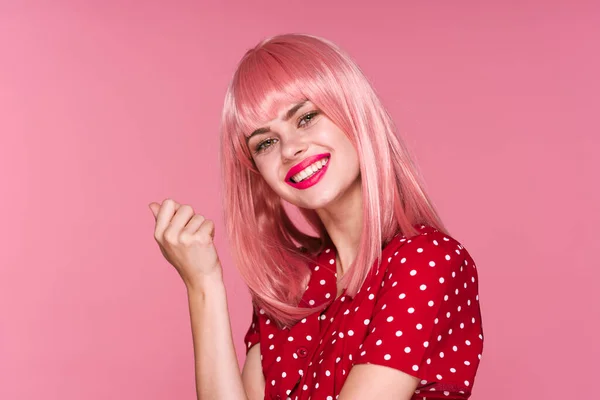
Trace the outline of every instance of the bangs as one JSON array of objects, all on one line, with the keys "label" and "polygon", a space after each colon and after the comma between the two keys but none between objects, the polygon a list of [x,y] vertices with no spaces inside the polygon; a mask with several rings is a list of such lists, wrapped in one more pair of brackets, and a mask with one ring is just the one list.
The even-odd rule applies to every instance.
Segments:
[{"label": "bangs", "polygon": [[306,98],[306,94],[302,92],[302,87],[296,82],[303,81],[302,77],[294,76],[281,63],[274,54],[262,49],[253,53],[241,63],[233,87],[233,93],[237,119],[236,124],[244,137],[248,137],[252,132],[267,121],[276,118],[278,113],[281,109]]}]

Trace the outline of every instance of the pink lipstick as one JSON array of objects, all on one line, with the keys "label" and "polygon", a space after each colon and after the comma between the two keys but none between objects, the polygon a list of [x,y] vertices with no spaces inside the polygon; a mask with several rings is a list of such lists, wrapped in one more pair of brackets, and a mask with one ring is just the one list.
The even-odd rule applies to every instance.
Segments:
[{"label": "pink lipstick", "polygon": [[[295,188],[302,190],[313,186],[321,180],[325,173],[329,165],[329,161],[330,153],[324,153],[308,157],[301,162],[290,168],[285,178],[286,183]],[[298,174],[314,163],[327,158],[327,163],[318,170],[307,177],[298,182],[293,181],[292,177]]]}]

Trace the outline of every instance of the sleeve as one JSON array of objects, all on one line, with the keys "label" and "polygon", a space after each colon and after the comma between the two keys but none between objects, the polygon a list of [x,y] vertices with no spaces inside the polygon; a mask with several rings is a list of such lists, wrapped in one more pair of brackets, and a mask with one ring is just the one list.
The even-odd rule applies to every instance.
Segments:
[{"label": "sleeve", "polygon": [[244,337],[244,341],[245,345],[246,353],[247,354],[252,346],[260,342],[260,338],[259,321],[258,315],[256,311],[256,307],[253,306],[253,310],[251,323]]},{"label": "sleeve", "polygon": [[[446,312],[441,307],[447,302],[449,294],[454,291],[453,278],[463,262],[464,257],[456,253],[457,242],[440,232],[436,231],[417,236],[403,244],[389,259],[386,273],[374,307],[368,333],[364,340],[354,364],[369,363],[391,367],[421,379],[425,374],[424,370],[432,360],[426,358],[435,351],[438,344],[436,328],[438,323],[443,324],[440,312]],[[446,321],[445,314],[442,319]]]}]

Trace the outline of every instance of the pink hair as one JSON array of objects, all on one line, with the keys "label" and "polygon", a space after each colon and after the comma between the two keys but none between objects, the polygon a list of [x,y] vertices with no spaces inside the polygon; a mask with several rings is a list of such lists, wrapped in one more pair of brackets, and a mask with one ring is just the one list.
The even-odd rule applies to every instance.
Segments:
[{"label": "pink hair", "polygon": [[262,308],[278,326],[289,326],[322,308],[299,307],[309,278],[311,257],[333,243],[314,210],[300,209],[302,214],[319,237],[310,236],[297,228],[285,211],[281,200],[265,182],[255,166],[246,143],[247,136],[266,121],[273,119],[281,108],[304,99],[310,100],[348,136],[359,156],[363,204],[363,220],[360,246],[356,259],[340,281],[349,296],[354,296],[366,278],[374,262],[380,260],[382,248],[398,233],[409,237],[416,234],[415,224],[429,225],[447,233],[424,189],[421,179],[406,147],[397,135],[395,126],[369,82],[355,62],[335,44],[318,37],[302,34],[285,34],[268,38],[246,53],[239,64],[226,93],[221,126],[221,151],[225,188],[225,222],[236,265],[249,288],[255,307]]}]

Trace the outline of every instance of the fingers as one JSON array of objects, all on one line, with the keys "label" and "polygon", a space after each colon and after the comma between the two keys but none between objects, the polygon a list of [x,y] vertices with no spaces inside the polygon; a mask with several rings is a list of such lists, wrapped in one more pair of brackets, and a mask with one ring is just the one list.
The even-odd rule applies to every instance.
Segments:
[{"label": "fingers", "polygon": [[205,220],[200,227],[197,232],[198,235],[208,234],[212,240],[214,239],[215,229],[214,222],[211,220]]},{"label": "fingers", "polygon": [[214,223],[203,216],[199,214],[195,214],[193,208],[188,205],[182,205],[171,199],[166,199],[161,205],[155,202],[150,203],[149,206],[156,220],[155,234],[155,238],[161,242],[164,237],[167,241],[176,242],[180,233],[186,233],[187,235],[196,234],[207,234],[214,239]]},{"label": "fingers", "polygon": [[185,227],[184,229],[186,233],[191,234],[192,234],[196,233],[202,224],[205,220],[205,217],[199,214],[195,214],[189,221]]},{"label": "fingers", "polygon": [[172,218],[175,212],[179,209],[180,205],[171,199],[167,199],[163,201],[163,202],[158,211],[156,216],[155,237],[158,241],[162,239],[166,230],[169,226]]}]

